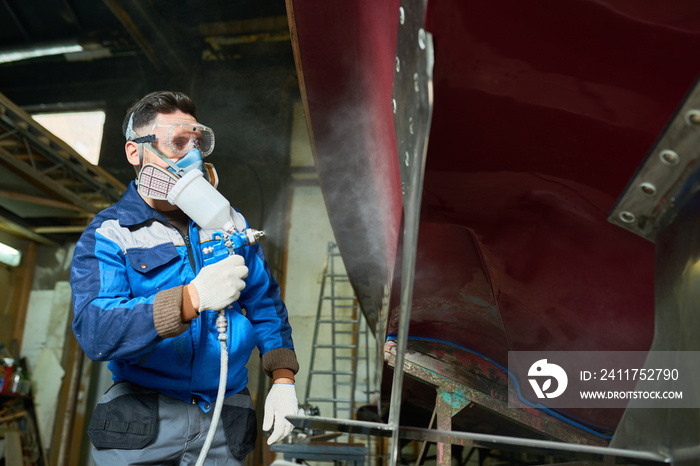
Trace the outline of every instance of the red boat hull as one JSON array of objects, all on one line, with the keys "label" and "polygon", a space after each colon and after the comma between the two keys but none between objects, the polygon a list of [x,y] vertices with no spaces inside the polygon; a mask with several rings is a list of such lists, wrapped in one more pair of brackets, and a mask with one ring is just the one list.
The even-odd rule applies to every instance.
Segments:
[{"label": "red boat hull", "polygon": [[[427,154],[409,336],[429,339],[477,353],[501,365],[507,364],[507,352],[533,350],[580,351],[649,350],[654,333],[654,244],[607,222],[608,214],[700,73],[700,62],[693,59],[700,47],[700,4],[690,0],[553,0],[523,1],[430,0],[427,5],[425,29],[433,35],[435,50],[433,114]],[[297,34],[296,55],[303,78],[302,90],[312,128],[318,169],[340,250],[371,323],[381,317],[383,284],[393,279],[389,335],[395,334],[399,308],[401,194],[396,150],[390,105],[399,2],[290,2]],[[605,430],[615,429],[621,410],[569,411],[568,415]],[[355,131],[340,133],[327,126],[344,118],[348,105],[369,119]],[[345,229],[367,208],[372,229]],[[348,172],[363,194],[339,197],[350,185],[341,181]],[[359,145],[361,149],[350,154],[342,148]],[[367,244],[379,245],[381,250],[366,250]]]}]

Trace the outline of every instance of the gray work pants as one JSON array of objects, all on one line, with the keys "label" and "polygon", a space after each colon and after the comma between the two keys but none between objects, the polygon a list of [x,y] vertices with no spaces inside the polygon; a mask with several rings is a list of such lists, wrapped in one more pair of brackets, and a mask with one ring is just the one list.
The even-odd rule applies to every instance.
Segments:
[{"label": "gray work pants", "polygon": [[[196,404],[188,403],[124,381],[112,386],[101,398],[96,408],[88,429],[88,434],[93,444],[93,458],[97,466],[130,465],[195,465],[208,433],[214,409],[205,414]],[[244,466],[245,456],[254,449],[257,425],[251,398],[247,390],[225,398],[218,427],[207,456],[206,465],[223,465]]]}]

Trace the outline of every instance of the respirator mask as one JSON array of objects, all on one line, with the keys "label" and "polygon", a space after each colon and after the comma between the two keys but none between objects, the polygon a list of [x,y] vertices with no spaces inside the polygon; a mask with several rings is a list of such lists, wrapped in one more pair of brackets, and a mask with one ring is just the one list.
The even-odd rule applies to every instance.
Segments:
[{"label": "respirator mask", "polygon": [[[198,170],[202,172],[205,179],[216,188],[219,180],[216,171],[211,163],[204,163],[203,159],[213,151],[215,143],[214,133],[212,129],[199,123],[179,119],[163,118],[156,120],[152,126],[145,131],[146,136],[139,136],[133,129],[133,113],[130,118],[126,133],[127,140],[131,140],[137,143],[139,159],[139,171],[137,183],[140,193],[145,184],[144,173],[145,166],[150,166],[148,171],[152,173],[156,171],[170,172],[176,179],[193,170]],[[144,146],[168,165],[167,170],[154,164],[143,164]],[[163,146],[167,146],[174,155],[179,157],[176,161],[167,156],[156,147],[157,143]],[[171,178],[164,174],[158,178]]]}]

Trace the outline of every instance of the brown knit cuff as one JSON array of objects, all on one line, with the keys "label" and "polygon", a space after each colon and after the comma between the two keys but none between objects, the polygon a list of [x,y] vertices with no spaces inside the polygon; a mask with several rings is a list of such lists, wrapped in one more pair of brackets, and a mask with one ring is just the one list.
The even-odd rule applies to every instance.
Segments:
[{"label": "brown knit cuff", "polygon": [[281,369],[275,369],[272,374],[272,379],[274,380],[282,378],[286,379],[290,379],[294,382],[295,380],[294,373],[292,370],[284,368],[279,368]]},{"label": "brown knit cuff", "polygon": [[279,369],[290,369],[294,375],[299,371],[299,365],[295,354],[293,350],[286,348],[278,348],[269,351],[262,356],[262,366],[263,370],[267,375],[268,377],[272,377],[272,371]]},{"label": "brown knit cuff", "polygon": [[182,315],[183,294],[182,285],[174,288],[163,290],[157,293],[154,300],[153,309],[153,315],[155,328],[159,336],[163,338],[169,338],[177,336],[183,333],[189,328],[190,324],[182,322]]}]

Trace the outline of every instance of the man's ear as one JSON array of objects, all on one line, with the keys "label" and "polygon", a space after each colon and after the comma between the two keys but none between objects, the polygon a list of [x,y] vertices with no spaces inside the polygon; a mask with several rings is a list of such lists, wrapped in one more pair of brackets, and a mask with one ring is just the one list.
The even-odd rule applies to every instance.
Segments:
[{"label": "man's ear", "polygon": [[138,151],[138,144],[133,141],[127,141],[125,145],[125,152],[128,160],[131,165],[138,167],[140,163]]}]

